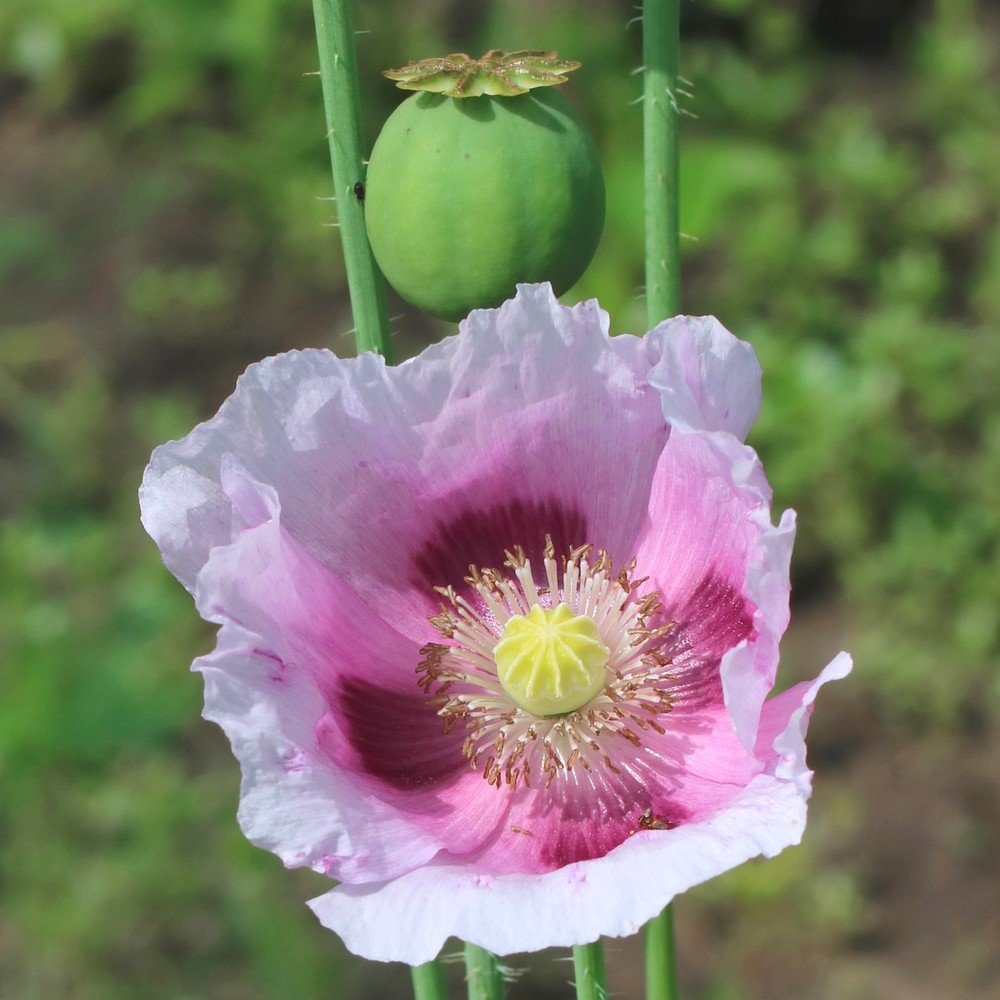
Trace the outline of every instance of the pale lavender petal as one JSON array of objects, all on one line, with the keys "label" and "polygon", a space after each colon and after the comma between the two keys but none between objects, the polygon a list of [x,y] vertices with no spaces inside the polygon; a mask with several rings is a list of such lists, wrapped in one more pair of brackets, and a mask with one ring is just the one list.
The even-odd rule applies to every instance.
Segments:
[{"label": "pale lavender petal", "polygon": [[[197,580],[196,595],[203,616],[252,636],[255,654],[270,662],[269,684],[276,689],[290,683],[312,687],[318,699],[310,710],[311,735],[306,746],[317,768],[323,765],[370,803],[382,803],[388,814],[408,823],[417,843],[463,855],[478,848],[491,834],[507,807],[506,799],[494,796],[481,805],[474,799],[479,787],[461,752],[462,733],[443,734],[443,724],[417,684],[415,670],[421,656],[413,641],[398,634],[361,602],[357,595],[287,536],[276,519],[244,531],[233,545],[214,548]],[[338,877],[353,880],[356,862],[342,857]],[[207,709],[214,711],[214,690],[206,691]],[[363,841],[364,827],[350,832]]]},{"label": "pale lavender petal", "polygon": [[211,548],[234,539],[233,501],[220,479],[224,457],[253,481],[270,484],[281,507],[284,528],[313,556],[354,587],[370,606],[413,636],[426,636],[426,618],[434,609],[432,585],[460,584],[470,564],[499,565],[505,548],[518,544],[537,554],[547,533],[562,547],[589,542],[620,554],[630,553],[645,514],[650,478],[668,431],[657,393],[648,383],[649,351],[638,338],[607,336],[607,317],[594,302],[563,308],[543,285],[520,287],[517,298],[497,309],[472,313],[460,334],[426,350],[419,358],[391,369],[370,354],[343,361],[324,351],[291,352],[250,367],[217,415],[183,440],[156,449],[140,492],[144,524],[163,550],[166,563],[190,589]]},{"label": "pale lavender petal", "polygon": [[648,336],[649,343],[660,345],[662,357],[650,373],[649,382],[661,392],[665,417],[671,425],[682,429],[728,432],[743,441],[760,408],[761,368],[751,345],[734,337],[713,317],[693,317],[679,316],[661,323]]},{"label": "pale lavender petal", "polygon": [[226,731],[243,772],[239,821],[250,841],[277,854],[288,867],[308,866],[346,881],[368,881],[390,878],[427,862],[440,850],[440,841],[364,790],[350,773],[332,768],[316,741],[316,726],[327,706],[310,679],[256,646],[257,637],[232,625],[222,629],[216,650],[193,664],[205,677],[205,717],[219,724]]},{"label": "pale lavender petal", "polygon": [[[234,501],[222,483],[223,465],[241,470],[242,478],[268,484],[280,503],[288,527],[299,541],[316,543],[341,518],[343,508],[356,513],[369,510],[371,520],[393,499],[397,517],[411,508],[413,493],[382,495],[384,484],[366,473],[368,460],[385,467],[399,466],[412,454],[415,446],[406,413],[388,381],[384,361],[370,354],[344,362],[326,350],[292,351],[251,366],[238,382],[236,390],[212,419],[196,427],[186,438],[155,449],[140,490],[143,523],[160,547],[168,566],[190,591],[213,546],[229,544],[241,526],[233,516]],[[359,558],[367,548],[389,559],[391,536],[380,549],[382,535],[373,533],[371,538],[342,538],[349,548],[345,558]]]}]

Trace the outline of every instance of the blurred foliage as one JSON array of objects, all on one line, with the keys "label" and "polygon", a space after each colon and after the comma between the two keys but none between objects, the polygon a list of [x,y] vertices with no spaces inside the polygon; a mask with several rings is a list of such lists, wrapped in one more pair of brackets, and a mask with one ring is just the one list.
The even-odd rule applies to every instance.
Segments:
[{"label": "blurred foliage", "polygon": [[[320,892],[323,882],[292,875],[242,841],[233,822],[237,783],[221,737],[197,721],[198,684],[183,667],[212,640],[138,528],[134,492],[150,447],[213,411],[244,363],[287,346],[328,343],[347,351],[349,320],[334,229],[309,4],[290,0],[4,0],[0,15],[0,506],[0,894],[0,995],[26,998],[386,996],[397,978],[365,992],[364,974],[288,892]],[[765,408],[751,439],[763,454],[779,505],[800,511],[796,597],[849,608],[859,673],[852,682],[891,725],[952,730],[996,720],[1000,626],[1000,96],[995,81],[1000,24],[991,5],[968,0],[866,5],[782,0],[706,0],[685,8],[683,199],[685,309],[713,313],[757,347],[765,370]],[[598,295],[617,331],[643,329],[641,155],[638,28],[631,3],[388,1],[359,4],[359,48],[372,134],[398,97],[378,69],[453,48],[552,47],[586,66],[567,88],[602,147],[609,192],[608,227],[593,266],[569,299]],[[842,866],[822,868],[805,849],[762,867],[747,866],[699,896],[708,921],[725,893],[740,899],[743,958],[752,953],[754,920],[770,921],[795,886],[787,949],[864,934],[870,918],[863,892]],[[411,353],[447,328],[402,309],[399,353]],[[701,982],[704,997],[741,997],[736,958]]]}]

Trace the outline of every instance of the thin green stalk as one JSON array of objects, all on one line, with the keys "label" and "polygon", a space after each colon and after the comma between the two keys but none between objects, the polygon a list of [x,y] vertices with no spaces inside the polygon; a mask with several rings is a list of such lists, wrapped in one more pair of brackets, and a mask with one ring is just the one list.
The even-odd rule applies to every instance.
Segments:
[{"label": "thin green stalk", "polygon": [[[648,323],[650,327],[680,311],[679,154],[679,104],[680,0],[643,0],[644,122],[645,269]],[[672,909],[669,905],[662,913],[647,924],[645,933],[647,1000],[678,1000]]]},{"label": "thin green stalk", "polygon": [[438,962],[434,960],[411,968],[414,996],[416,1000],[447,1000],[447,992],[442,968]]},{"label": "thin green stalk", "polygon": [[320,62],[320,71],[338,217],[355,328],[357,351],[371,350],[389,357],[389,332],[383,278],[373,258],[366,231],[362,198],[355,193],[355,185],[362,196],[365,177],[361,111],[351,0],[313,0],[313,4]]},{"label": "thin green stalk", "polygon": [[607,1000],[608,995],[606,984],[605,961],[603,943],[599,940],[590,944],[573,947],[574,974],[577,1000]]},{"label": "thin green stalk", "polygon": [[647,924],[645,930],[647,1000],[676,1000],[679,995],[677,989],[672,907],[668,906],[662,913]]},{"label": "thin green stalk", "polygon": [[646,260],[645,271],[648,321],[651,326],[679,312],[680,307],[679,162],[678,122],[679,116],[679,0],[645,0],[643,11],[644,92],[643,97],[644,141],[645,245]]},{"label": "thin green stalk", "polygon": [[473,944],[465,943],[464,952],[467,973],[468,995],[469,1000],[504,1000],[504,982],[501,967],[497,957],[490,952]]}]

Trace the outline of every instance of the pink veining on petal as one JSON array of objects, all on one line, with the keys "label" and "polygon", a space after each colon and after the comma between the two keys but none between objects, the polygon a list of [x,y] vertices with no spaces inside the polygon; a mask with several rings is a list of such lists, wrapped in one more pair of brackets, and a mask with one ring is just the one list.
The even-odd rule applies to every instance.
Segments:
[{"label": "pink veining on petal", "polygon": [[[568,499],[553,497],[539,499],[506,498],[489,505],[471,506],[447,516],[439,516],[425,541],[413,555],[414,585],[426,591],[438,586],[462,586],[470,565],[491,566],[503,564],[506,549],[521,544],[534,565],[541,565],[541,555],[547,535],[551,537],[558,551],[567,551],[591,538],[586,514]],[[505,489],[501,486],[495,489],[495,496],[503,497]],[[505,485],[508,489],[514,485],[508,481]]]}]

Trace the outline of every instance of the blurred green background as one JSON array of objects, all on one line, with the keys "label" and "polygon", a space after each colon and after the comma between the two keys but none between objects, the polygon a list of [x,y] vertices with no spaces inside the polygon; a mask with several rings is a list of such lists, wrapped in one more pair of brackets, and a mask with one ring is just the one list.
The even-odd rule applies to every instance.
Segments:
[{"label": "blurred green background", "polygon": [[[219,731],[199,719],[200,682],[186,667],[213,640],[139,526],[135,492],[150,448],[213,413],[247,363],[290,346],[327,345],[349,353],[351,325],[330,192],[310,3],[300,0],[5,0],[0,7],[0,842],[0,996],[14,998],[369,998],[407,996],[407,970],[355,961],[302,905],[327,884],[247,845],[234,823],[239,772]],[[856,674],[822,695],[811,750],[818,785],[806,843],[771,862],[751,864],[685,896],[677,909],[682,979],[691,1000],[755,998],[963,998],[1000,996],[998,840],[1000,825],[1000,228],[1000,8],[983,0],[702,0],[684,5],[684,74],[692,83],[683,129],[684,310],[713,314],[756,346],[765,367],[765,406],[751,440],[764,456],[779,506],[799,509],[793,624],[783,651],[783,682],[810,676],[840,647],[854,650]],[[458,49],[552,47],[585,63],[566,90],[591,125],[604,157],[610,199],[606,233],[593,266],[567,300],[599,295],[616,331],[643,332],[642,263],[639,31],[631,1],[375,0],[358,4],[358,42],[371,136],[400,96],[377,72],[406,60]],[[524,973],[512,997],[567,997],[570,967],[545,955],[513,960]],[[400,358],[450,329],[392,302]],[[615,996],[641,995],[636,942],[608,942]]]}]

